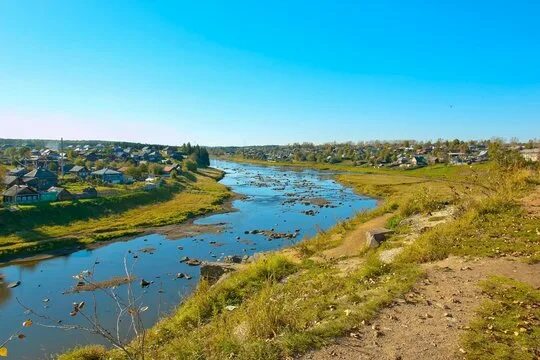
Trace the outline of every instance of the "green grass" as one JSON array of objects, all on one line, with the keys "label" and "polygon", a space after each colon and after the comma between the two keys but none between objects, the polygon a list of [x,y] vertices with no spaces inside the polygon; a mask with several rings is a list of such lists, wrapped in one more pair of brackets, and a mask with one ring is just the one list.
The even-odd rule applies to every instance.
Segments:
[{"label": "green grass", "polygon": [[139,234],[149,227],[160,226],[180,223],[190,218],[220,209],[222,204],[230,195],[230,190],[215,181],[223,175],[219,172],[208,170],[195,175],[194,180],[182,179],[178,182],[172,181],[168,185],[150,192],[136,191],[123,195],[69,202],[62,202],[25,206],[20,211],[11,212],[6,209],[0,211],[0,260],[22,255],[26,255],[68,247],[83,246],[100,241]]},{"label": "green grass", "polygon": [[493,277],[481,283],[482,290],[488,298],[477,311],[475,318],[470,325],[470,328],[462,338],[462,343],[468,359],[495,359],[532,360],[540,358],[540,291],[526,284],[505,277]]},{"label": "green grass", "polygon": [[77,181],[73,182],[66,182],[60,185],[65,188],[70,192],[74,194],[78,193],[82,193],[85,188],[92,187],[96,189],[100,197],[111,197],[131,194],[134,192],[142,191],[144,184],[140,182],[137,182],[133,184],[102,184],[96,185],[88,182],[82,181]]},{"label": "green grass", "polygon": [[401,256],[403,262],[425,262],[443,259],[450,255],[465,256],[499,257],[506,256],[518,257],[525,261],[532,263],[540,261],[540,241],[538,219],[526,215],[523,209],[517,201],[520,191],[516,187],[512,195],[501,193],[492,196],[471,201],[468,205],[461,204],[461,213],[457,219],[449,223],[439,226],[423,235],[412,245],[407,248]]}]

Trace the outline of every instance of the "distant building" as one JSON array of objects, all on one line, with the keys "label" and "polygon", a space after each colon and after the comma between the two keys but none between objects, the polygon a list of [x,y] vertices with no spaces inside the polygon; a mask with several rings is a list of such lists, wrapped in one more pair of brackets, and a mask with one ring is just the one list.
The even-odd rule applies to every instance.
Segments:
[{"label": "distant building", "polygon": [[91,151],[84,154],[85,161],[89,161],[94,162],[98,160],[100,158],[95,152]]},{"label": "distant building", "polygon": [[8,172],[8,175],[17,177],[21,177],[28,172],[28,170],[22,167],[18,167],[14,169],[13,169]]},{"label": "distant building", "polygon": [[89,188],[85,188],[81,194],[75,194],[74,197],[80,199],[86,199],[95,198],[99,195],[98,194],[96,189],[92,187],[87,187]]},{"label": "distant building", "polygon": [[55,200],[60,201],[65,201],[72,200],[73,196],[69,191],[64,188],[60,187],[52,187],[47,190],[48,193],[53,193],[55,196]]},{"label": "distant building", "polygon": [[178,164],[175,164],[171,165],[165,166],[163,170],[164,176],[172,176],[170,175],[174,172],[172,171],[180,172],[180,165]]},{"label": "distant building", "polygon": [[122,173],[118,171],[107,168],[105,168],[100,170],[92,172],[91,176],[97,179],[99,179],[106,183],[116,184],[123,183],[124,179],[124,177]]},{"label": "distant building", "polygon": [[56,174],[42,167],[40,167],[24,175],[23,180],[25,184],[34,188],[39,191],[45,191],[51,187],[56,186],[58,182],[58,178]]},{"label": "distant building", "polygon": [[413,156],[411,160],[411,162],[414,166],[421,167],[426,166],[429,164],[424,156]]},{"label": "distant building", "polygon": [[84,166],[73,166],[68,172],[68,173],[78,177],[78,178],[83,179],[87,178],[90,173],[90,171]]},{"label": "distant building", "polygon": [[466,162],[466,154],[464,153],[460,153],[455,152],[451,153],[448,153],[449,161],[452,164],[456,165],[465,164]]},{"label": "distant building", "polygon": [[534,162],[538,162],[540,159],[540,148],[536,148],[534,149],[525,149],[520,151],[521,154],[526,160]]},{"label": "distant building", "polygon": [[39,193],[33,189],[25,185],[14,185],[2,193],[4,203],[17,204],[25,204],[38,202],[40,199]]},{"label": "distant building", "polygon": [[476,161],[478,162],[482,162],[487,161],[489,157],[488,154],[488,150],[481,150],[476,157]]},{"label": "distant building", "polygon": [[10,175],[6,175],[3,180],[4,189],[5,188],[7,189],[15,185],[24,185],[24,182],[22,178],[20,177]]}]

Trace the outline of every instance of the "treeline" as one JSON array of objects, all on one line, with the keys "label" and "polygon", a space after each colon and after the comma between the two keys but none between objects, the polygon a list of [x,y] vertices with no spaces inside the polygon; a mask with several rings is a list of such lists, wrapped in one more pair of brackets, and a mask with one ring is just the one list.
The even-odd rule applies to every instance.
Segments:
[{"label": "treeline", "polygon": [[449,140],[441,140],[434,141],[416,141],[412,140],[394,141],[375,141],[355,143],[351,142],[343,143],[329,143],[317,145],[310,143],[297,143],[286,145],[276,145],[233,147],[214,147],[209,149],[213,156],[234,156],[249,159],[268,161],[303,161],[323,163],[336,163],[347,161],[360,165],[364,164],[371,165],[394,163],[404,156],[423,155],[436,162],[444,163],[449,161],[451,154],[458,154],[464,157],[471,156],[489,148],[490,143],[500,143],[507,148],[534,148],[538,146],[538,141],[534,140],[523,143],[514,138],[508,142],[497,139],[478,141],[465,141],[457,139]]},{"label": "treeline", "polygon": [[204,147],[200,147],[199,145],[193,146],[189,142],[186,144],[184,144],[180,147],[180,151],[188,157],[188,159],[193,161],[199,167],[208,167],[210,164],[210,158],[208,150]]}]

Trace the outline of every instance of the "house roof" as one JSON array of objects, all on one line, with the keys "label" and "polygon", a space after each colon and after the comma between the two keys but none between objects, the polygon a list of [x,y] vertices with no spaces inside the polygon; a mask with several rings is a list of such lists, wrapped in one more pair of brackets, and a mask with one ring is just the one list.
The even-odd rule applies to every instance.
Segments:
[{"label": "house roof", "polygon": [[66,192],[70,193],[66,189],[61,187],[57,187],[53,186],[54,187],[50,187],[47,191],[48,192],[55,192],[59,193],[62,192]]},{"label": "house roof", "polygon": [[28,173],[23,176],[26,178],[37,178],[42,179],[53,178],[57,178],[56,174],[44,168],[39,168],[35,169]]},{"label": "house roof", "polygon": [[179,164],[172,164],[174,165],[169,165],[164,167],[163,170],[164,172],[168,172],[167,173],[172,171],[178,168],[179,166]]},{"label": "house roof", "polygon": [[26,169],[21,167],[16,167],[18,168],[13,169],[8,172],[11,175],[22,175],[28,171]]},{"label": "house roof", "polygon": [[17,180],[19,178],[16,176],[8,175],[4,177],[3,182],[6,185],[8,185]]},{"label": "house roof", "polygon": [[122,174],[121,172],[107,168],[106,168],[92,172],[92,175],[115,175]]},{"label": "house roof", "polygon": [[4,190],[3,196],[9,196],[11,197],[19,195],[35,195],[39,194],[36,191],[29,187],[25,185],[14,185],[5,191]]},{"label": "house roof", "polygon": [[86,169],[86,167],[84,166],[76,166],[78,165],[74,166],[69,170],[69,172],[73,172],[77,173],[81,171],[82,170]]}]

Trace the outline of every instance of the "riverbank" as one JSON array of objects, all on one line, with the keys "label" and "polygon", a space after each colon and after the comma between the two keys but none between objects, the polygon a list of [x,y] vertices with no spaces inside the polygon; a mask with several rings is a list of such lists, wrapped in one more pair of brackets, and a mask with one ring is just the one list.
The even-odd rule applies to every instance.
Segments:
[{"label": "riverbank", "polygon": [[103,199],[82,201],[72,204],[55,203],[42,205],[12,213],[5,210],[1,217],[3,225],[0,231],[0,262],[4,263],[15,260],[38,260],[48,257],[68,254],[79,249],[131,238],[165,226],[174,226],[208,213],[230,210],[232,194],[226,187],[217,182],[223,177],[224,172],[214,169],[201,169],[197,172],[175,180],[171,179],[164,187],[150,192],[143,192]]},{"label": "riverbank", "polygon": [[[199,358],[278,359],[294,357],[346,337],[362,341],[372,337],[381,340],[387,330],[378,326],[378,315],[384,308],[410,302],[410,292],[430,275],[425,267],[451,256],[468,259],[483,258],[487,260],[501,258],[529,263],[540,262],[540,244],[536,217],[523,215],[527,210],[517,201],[535,189],[539,182],[539,173],[526,169],[505,170],[491,166],[473,169],[460,166],[449,175],[447,171],[425,168],[417,181],[412,181],[411,171],[397,171],[382,178],[379,174],[339,174],[340,179],[362,191],[377,194],[385,200],[378,209],[357,216],[290,249],[263,256],[213,287],[201,282],[197,290],[173,315],[162,320],[146,334],[148,345],[144,350],[146,357],[156,359],[180,358],[191,359]],[[475,322],[460,328],[454,343],[440,349],[451,349],[451,353],[440,353],[434,358],[451,358],[478,353],[478,347],[483,345],[485,354],[492,354],[500,348],[509,349],[519,347],[521,343],[534,344],[536,334],[531,326],[518,330],[519,336],[499,338],[496,332],[493,336],[486,333],[481,323]],[[367,230],[368,221],[394,229],[394,234],[381,246],[372,250],[361,245],[365,241],[357,231],[361,228]],[[66,355],[61,359],[88,359],[123,358],[122,354],[96,347],[81,349]],[[445,324],[436,330],[444,334],[454,315],[448,310],[439,321]],[[480,296],[472,306],[474,316],[482,316],[486,308]],[[493,320],[508,323],[509,312],[492,313]],[[498,293],[498,286],[507,286],[507,281],[491,281],[490,294]],[[497,267],[489,267],[493,271],[482,273],[482,279],[497,273]],[[524,354],[534,354],[535,348],[529,346]],[[396,326],[403,323],[396,317]],[[459,292],[453,296],[459,302]],[[400,345],[394,342],[390,347]]]}]

